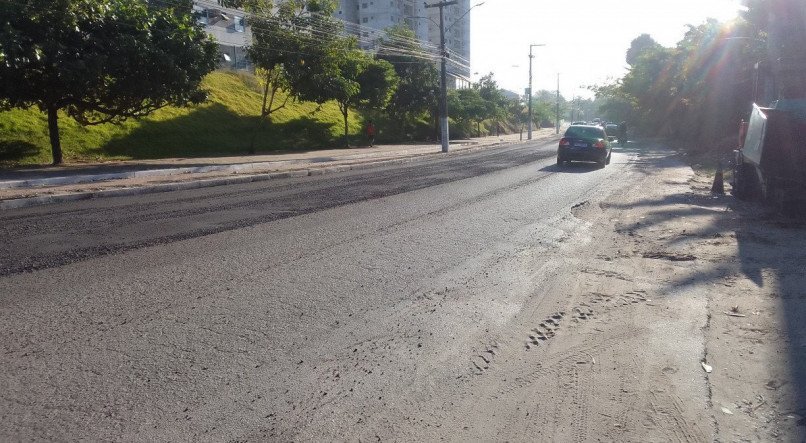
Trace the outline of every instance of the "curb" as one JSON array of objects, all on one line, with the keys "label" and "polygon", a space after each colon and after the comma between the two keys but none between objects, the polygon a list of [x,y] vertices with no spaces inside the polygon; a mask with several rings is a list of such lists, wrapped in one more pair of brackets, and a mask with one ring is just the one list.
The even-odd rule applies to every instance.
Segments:
[{"label": "curb", "polygon": [[[371,168],[386,165],[409,163],[429,156],[443,155],[443,152],[431,152],[384,160],[361,162],[350,164],[293,170],[281,172],[270,172],[230,177],[195,180],[180,182],[96,191],[28,197],[4,200],[0,200],[0,211],[27,208],[45,205],[109,197],[117,197],[167,192],[265,181],[275,179],[304,177]],[[160,170],[143,171],[115,174],[104,174],[103,176],[121,176],[111,178],[97,179],[92,181],[185,174],[206,172],[231,172],[237,174],[256,169],[258,165],[277,165],[278,162],[255,163],[187,168],[176,168]],[[513,142],[497,142],[485,145],[469,147],[458,151],[448,152],[447,155],[458,155],[497,147],[522,143],[528,141],[515,141]],[[61,182],[57,184],[73,184],[80,183]],[[29,183],[37,180],[17,181]],[[169,173],[168,171],[185,171],[189,171]],[[98,176],[76,176],[80,177],[100,177]]]},{"label": "curb", "polygon": [[0,182],[0,189],[7,189],[30,188],[52,185],[64,185],[88,183],[104,181],[137,178],[166,176],[187,174],[217,172],[243,172],[251,170],[269,168],[288,163],[290,161],[275,161],[273,162],[266,162],[222,165],[213,165],[194,167],[170,168],[104,174],[82,175],[25,180],[19,180]]},{"label": "curb", "polygon": [[[76,175],[72,176],[43,178],[39,179],[19,180],[0,181],[0,189],[14,189],[90,183],[102,181],[152,177],[160,177],[176,175],[217,172],[246,173],[252,171],[270,170],[289,163],[300,162],[293,160],[277,160],[263,162],[239,163],[190,167],[165,168],[114,173]],[[405,157],[431,154],[407,154],[409,151],[402,151]],[[494,144],[484,145],[489,146]]]}]

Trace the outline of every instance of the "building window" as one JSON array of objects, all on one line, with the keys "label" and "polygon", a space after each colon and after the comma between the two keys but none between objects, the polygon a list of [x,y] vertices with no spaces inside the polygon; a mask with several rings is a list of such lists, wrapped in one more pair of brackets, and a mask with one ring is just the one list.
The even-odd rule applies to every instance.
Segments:
[{"label": "building window", "polygon": [[366,9],[368,6],[368,4],[367,3],[363,3],[362,6],[362,8]]},{"label": "building window", "polygon": [[245,22],[243,17],[235,16],[234,19],[233,27],[235,31],[236,32],[243,33],[245,30]]},{"label": "building window", "polygon": [[366,23],[368,22],[368,18],[366,17],[365,16],[362,20],[362,23]]},{"label": "building window", "polygon": [[193,12],[196,19],[199,24],[207,25],[209,22],[206,9],[194,5],[193,8]]}]

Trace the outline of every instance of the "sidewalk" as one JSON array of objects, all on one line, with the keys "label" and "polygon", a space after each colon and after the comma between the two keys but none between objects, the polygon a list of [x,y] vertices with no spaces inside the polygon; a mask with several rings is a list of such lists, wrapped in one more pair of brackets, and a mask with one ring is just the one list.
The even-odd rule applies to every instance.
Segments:
[{"label": "sidewalk", "polygon": [[[385,145],[368,148],[334,149],[282,154],[202,158],[181,158],[127,161],[80,165],[23,167],[0,171],[0,210],[34,206],[45,204],[93,198],[151,193],[292,177],[315,175],[383,164],[404,162],[429,155],[443,155],[439,144],[411,144],[407,145]],[[452,141],[448,155],[520,142],[520,134],[503,135]],[[553,128],[537,130],[533,135],[533,140],[548,140],[555,136]]]}]

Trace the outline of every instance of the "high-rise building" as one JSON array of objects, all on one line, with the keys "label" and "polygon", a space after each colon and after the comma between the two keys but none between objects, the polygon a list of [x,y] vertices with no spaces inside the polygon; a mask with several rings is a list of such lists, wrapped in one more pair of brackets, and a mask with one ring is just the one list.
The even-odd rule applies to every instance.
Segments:
[{"label": "high-rise building", "polygon": [[[426,8],[421,0],[342,0],[333,15],[344,23],[345,31],[356,36],[361,47],[366,50],[375,50],[378,41],[385,36],[385,30],[395,26],[406,26],[413,31],[417,39],[423,43],[423,51],[427,51],[435,58],[439,56],[440,35],[439,20],[439,8]],[[220,0],[194,0],[194,10],[200,22],[204,23],[208,32],[215,37],[221,48],[223,66],[236,69],[249,67],[244,48],[252,42],[247,15],[242,11],[222,6]],[[445,40],[448,57],[447,69],[449,87],[461,87],[470,81],[470,0],[458,0],[458,4],[444,8]]]},{"label": "high-rise building", "polygon": [[[384,31],[391,27],[402,25],[411,29],[419,40],[423,41],[425,50],[430,50],[435,56],[439,55],[440,34],[439,21],[439,8],[426,8],[423,2],[418,0],[340,0],[339,7],[334,15],[345,22],[345,29],[358,37],[361,47],[368,50],[374,48],[376,41],[384,36]],[[470,70],[470,0],[459,0],[457,5],[444,7],[445,39],[448,61],[449,86],[456,87],[469,82]]]}]

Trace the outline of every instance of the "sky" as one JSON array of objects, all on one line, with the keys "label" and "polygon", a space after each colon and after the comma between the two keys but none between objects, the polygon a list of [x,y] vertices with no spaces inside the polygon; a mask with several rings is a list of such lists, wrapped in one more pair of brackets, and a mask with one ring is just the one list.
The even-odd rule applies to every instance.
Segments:
[{"label": "sky", "polygon": [[528,84],[529,44],[545,44],[545,47],[533,47],[533,90],[557,90],[557,73],[560,73],[560,91],[566,99],[574,96],[593,97],[585,87],[594,84],[601,84],[621,77],[626,71],[625,54],[632,40],[643,33],[647,33],[664,46],[674,46],[684,35],[687,24],[701,24],[709,17],[726,20],[736,17],[740,0],[485,0],[484,4],[473,9],[471,13],[471,70],[474,82],[482,75],[492,72],[500,87],[523,94]]}]

